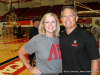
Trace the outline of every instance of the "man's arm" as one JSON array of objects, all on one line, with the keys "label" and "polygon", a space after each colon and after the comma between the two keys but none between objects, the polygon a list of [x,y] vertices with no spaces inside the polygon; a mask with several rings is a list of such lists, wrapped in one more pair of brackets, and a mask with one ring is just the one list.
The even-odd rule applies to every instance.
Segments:
[{"label": "man's arm", "polygon": [[98,75],[99,71],[99,59],[94,59],[96,60],[91,60],[91,75]]}]

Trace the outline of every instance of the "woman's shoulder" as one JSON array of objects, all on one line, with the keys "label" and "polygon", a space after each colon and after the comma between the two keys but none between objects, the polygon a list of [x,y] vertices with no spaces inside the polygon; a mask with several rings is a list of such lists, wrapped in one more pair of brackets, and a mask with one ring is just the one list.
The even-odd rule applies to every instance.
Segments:
[{"label": "woman's shoulder", "polygon": [[32,38],[36,40],[37,40],[45,38],[43,37],[45,36],[41,34],[38,34]]}]

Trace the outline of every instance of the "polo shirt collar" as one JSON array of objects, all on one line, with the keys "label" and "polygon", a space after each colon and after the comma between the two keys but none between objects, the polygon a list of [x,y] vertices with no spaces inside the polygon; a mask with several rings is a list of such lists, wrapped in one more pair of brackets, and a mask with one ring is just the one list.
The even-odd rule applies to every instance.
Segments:
[{"label": "polo shirt collar", "polygon": [[72,33],[75,32],[79,32],[81,28],[80,25],[76,25],[78,26],[72,31]]},{"label": "polo shirt collar", "polygon": [[[69,35],[74,33],[75,33],[79,32],[81,28],[80,25],[77,25],[77,26]],[[67,33],[66,33],[66,29],[64,33],[67,34],[68,35]]]}]

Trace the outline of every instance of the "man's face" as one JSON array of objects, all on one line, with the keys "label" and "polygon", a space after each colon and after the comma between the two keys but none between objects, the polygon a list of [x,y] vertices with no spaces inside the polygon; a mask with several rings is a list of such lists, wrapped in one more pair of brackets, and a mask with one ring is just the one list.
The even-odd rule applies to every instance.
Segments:
[{"label": "man's face", "polygon": [[66,28],[72,28],[77,26],[76,23],[77,19],[78,21],[78,16],[76,17],[73,10],[71,9],[65,9],[62,14],[62,15],[61,19],[63,24],[65,27]]},{"label": "man's face", "polygon": [[36,27],[39,27],[40,21],[35,21],[34,24]]},{"label": "man's face", "polygon": [[40,21],[36,21],[37,25],[41,24],[40,23]]}]

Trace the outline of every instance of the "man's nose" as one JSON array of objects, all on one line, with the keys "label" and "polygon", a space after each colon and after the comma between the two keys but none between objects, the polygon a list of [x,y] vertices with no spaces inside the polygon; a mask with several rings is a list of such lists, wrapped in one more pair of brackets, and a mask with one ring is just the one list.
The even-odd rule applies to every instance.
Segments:
[{"label": "man's nose", "polygon": [[69,20],[69,17],[67,15],[66,20]]}]

